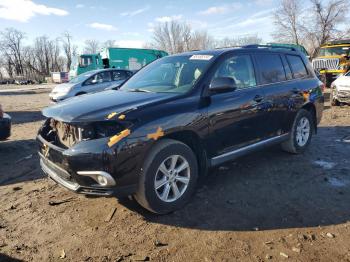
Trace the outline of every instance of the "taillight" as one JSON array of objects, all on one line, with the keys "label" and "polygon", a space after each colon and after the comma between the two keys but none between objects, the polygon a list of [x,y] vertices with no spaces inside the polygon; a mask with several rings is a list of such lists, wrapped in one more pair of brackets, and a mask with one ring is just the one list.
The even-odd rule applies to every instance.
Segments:
[{"label": "taillight", "polygon": [[0,104],[0,118],[3,118],[4,113],[2,109],[2,106]]}]

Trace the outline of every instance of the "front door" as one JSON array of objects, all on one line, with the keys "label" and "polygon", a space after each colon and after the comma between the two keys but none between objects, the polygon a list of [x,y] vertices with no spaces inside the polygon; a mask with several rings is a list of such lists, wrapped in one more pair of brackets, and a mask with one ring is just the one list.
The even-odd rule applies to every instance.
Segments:
[{"label": "front door", "polygon": [[110,71],[104,71],[96,74],[90,78],[85,82],[83,87],[83,91],[87,93],[91,93],[95,92],[102,91],[108,87],[111,83],[111,76]]},{"label": "front door", "polygon": [[210,104],[208,108],[209,130],[210,137],[208,143],[211,157],[221,155],[258,141],[265,135],[262,131],[264,111],[263,107],[264,99],[262,90],[257,85],[254,68],[251,56],[246,53],[241,55],[232,55],[224,59],[215,72],[212,78],[223,77],[231,77],[235,82],[237,89],[231,92],[211,94],[210,99]]}]

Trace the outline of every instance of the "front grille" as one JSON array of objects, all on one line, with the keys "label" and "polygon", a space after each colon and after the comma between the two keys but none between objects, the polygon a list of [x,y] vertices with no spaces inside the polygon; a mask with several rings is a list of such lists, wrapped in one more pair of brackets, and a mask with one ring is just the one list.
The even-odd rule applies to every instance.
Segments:
[{"label": "front grille", "polygon": [[40,156],[42,164],[43,165],[49,170],[53,172],[58,176],[66,181],[72,181],[72,178],[70,174],[65,170],[61,168],[43,156],[41,154]]},{"label": "front grille", "polygon": [[336,70],[340,69],[339,63],[339,59],[337,58],[319,58],[313,60],[312,63],[313,68],[317,70],[323,69],[332,70]]}]

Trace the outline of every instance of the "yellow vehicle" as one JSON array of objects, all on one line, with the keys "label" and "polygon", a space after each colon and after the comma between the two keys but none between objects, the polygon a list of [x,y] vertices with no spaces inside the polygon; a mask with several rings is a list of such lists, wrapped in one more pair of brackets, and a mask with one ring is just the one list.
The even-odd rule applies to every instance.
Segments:
[{"label": "yellow vehicle", "polygon": [[350,66],[350,59],[349,55],[350,47],[350,39],[343,40],[333,41],[322,46],[319,51],[318,56],[314,59],[312,61],[313,68],[320,74],[322,79],[325,83],[327,87],[330,87],[331,83],[335,80],[338,75],[344,74],[349,70]]}]

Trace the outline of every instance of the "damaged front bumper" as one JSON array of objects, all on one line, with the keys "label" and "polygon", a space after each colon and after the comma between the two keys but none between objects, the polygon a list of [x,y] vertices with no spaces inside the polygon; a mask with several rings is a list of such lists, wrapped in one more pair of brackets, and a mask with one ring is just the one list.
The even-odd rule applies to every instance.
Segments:
[{"label": "damaged front bumper", "polygon": [[350,90],[340,90],[334,89],[333,94],[333,99],[335,99],[340,102],[343,103],[350,103]]},{"label": "damaged front bumper", "polygon": [[66,188],[77,193],[80,193],[88,195],[109,196],[114,195],[119,196],[132,195],[136,190],[136,184],[129,184],[122,180],[120,184],[117,181],[111,174],[103,170],[103,159],[106,158],[104,150],[95,145],[94,152],[90,154],[79,150],[71,149],[66,150],[59,147],[48,142],[39,134],[37,138],[39,145],[40,164],[43,171],[46,174],[57,183]]}]

